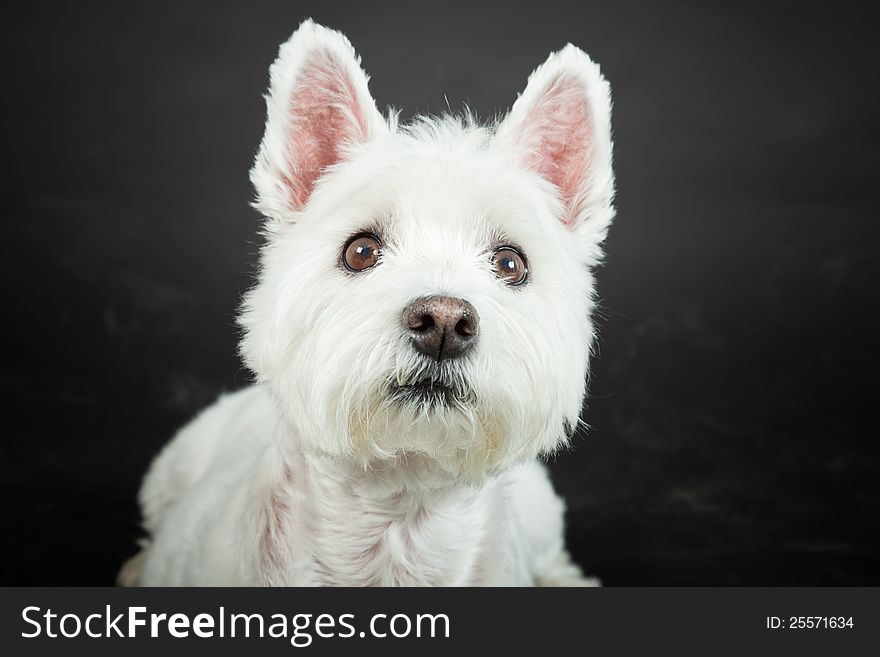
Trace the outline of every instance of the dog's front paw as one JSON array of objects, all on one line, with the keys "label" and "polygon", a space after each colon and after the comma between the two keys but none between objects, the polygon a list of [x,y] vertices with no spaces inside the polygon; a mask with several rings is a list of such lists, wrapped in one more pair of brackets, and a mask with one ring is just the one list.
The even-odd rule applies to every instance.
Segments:
[{"label": "dog's front paw", "polygon": [[569,554],[563,551],[544,561],[538,567],[535,578],[536,585],[542,587],[602,587],[601,581],[596,577],[586,576],[578,565],[573,562]]},{"label": "dog's front paw", "polygon": [[580,574],[570,575],[572,574],[562,574],[556,577],[553,573],[539,575],[536,579],[537,586],[544,587],[601,587],[602,584],[599,578]]},{"label": "dog's front paw", "polygon": [[141,585],[141,575],[146,554],[146,550],[142,550],[135,555],[127,560],[122,566],[116,578],[116,586],[123,587],[137,587]]}]

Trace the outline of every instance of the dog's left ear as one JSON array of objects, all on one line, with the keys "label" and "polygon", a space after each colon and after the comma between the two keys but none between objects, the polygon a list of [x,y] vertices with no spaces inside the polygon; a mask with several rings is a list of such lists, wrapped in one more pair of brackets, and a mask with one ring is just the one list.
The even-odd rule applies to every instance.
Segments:
[{"label": "dog's left ear", "polygon": [[555,187],[562,203],[561,221],[572,230],[586,235],[596,244],[601,242],[613,216],[614,179],[612,166],[611,109],[610,87],[597,66],[582,50],[570,44],[552,55],[530,75],[526,88],[498,128],[496,139],[514,148],[522,165],[541,175]]},{"label": "dog's left ear", "polygon": [[269,217],[277,220],[292,219],[305,206],[319,180],[328,168],[344,160],[349,147],[364,143],[388,129],[368,90],[368,77],[360,66],[360,59],[343,33],[320,26],[308,18],[280,48],[278,56],[270,70],[270,89],[266,97],[267,117],[265,133],[250,176],[257,195],[255,207]]}]

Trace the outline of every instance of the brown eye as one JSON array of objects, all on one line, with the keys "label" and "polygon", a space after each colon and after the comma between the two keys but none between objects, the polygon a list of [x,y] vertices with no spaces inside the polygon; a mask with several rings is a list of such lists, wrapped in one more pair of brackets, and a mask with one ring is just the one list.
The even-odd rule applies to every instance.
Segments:
[{"label": "brown eye", "polygon": [[343,252],[343,263],[348,270],[355,272],[360,272],[370,268],[377,264],[381,246],[378,238],[370,234],[362,234],[354,237],[347,244]]},{"label": "brown eye", "polygon": [[520,285],[526,281],[528,274],[528,269],[524,258],[518,251],[511,247],[504,246],[499,248],[495,251],[492,259],[496,275],[502,280],[509,285]]}]

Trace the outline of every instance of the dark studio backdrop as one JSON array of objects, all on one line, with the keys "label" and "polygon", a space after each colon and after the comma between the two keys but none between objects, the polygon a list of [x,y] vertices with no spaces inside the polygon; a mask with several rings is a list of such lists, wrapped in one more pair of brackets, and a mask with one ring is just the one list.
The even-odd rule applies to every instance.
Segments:
[{"label": "dark studio backdrop", "polygon": [[401,106],[404,117],[468,105],[484,118],[510,106],[533,68],[569,40],[596,58],[613,85],[619,215],[607,243],[607,264],[598,271],[601,335],[585,418],[592,428],[550,464],[556,485],[568,502],[568,541],[576,559],[608,585],[658,584],[823,585],[880,584],[880,458],[876,428],[877,376],[880,133],[876,25],[871,16],[841,3],[505,2],[491,3],[183,2],[23,3],[2,9],[2,173],[0,177],[4,433],[0,443],[0,584],[110,584],[139,534],[135,493],[150,459],[180,425],[221,392],[248,383],[236,354],[235,308],[252,277],[259,241],[247,173],[263,130],[267,70],[282,42],[306,15],[346,33],[360,52],[379,106]]}]

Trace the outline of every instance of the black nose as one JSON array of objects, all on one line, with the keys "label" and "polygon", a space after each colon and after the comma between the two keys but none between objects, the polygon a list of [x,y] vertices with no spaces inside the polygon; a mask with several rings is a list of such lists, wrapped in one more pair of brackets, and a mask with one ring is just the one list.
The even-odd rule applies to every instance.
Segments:
[{"label": "black nose", "polygon": [[479,316],[475,308],[466,300],[445,296],[433,295],[415,299],[404,310],[403,321],[410,334],[414,348],[427,356],[438,361],[460,357],[469,351],[475,343],[479,328]]}]

